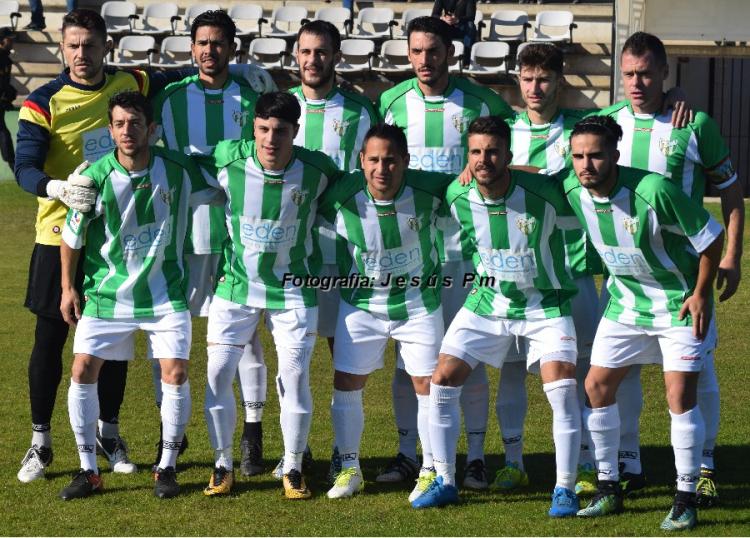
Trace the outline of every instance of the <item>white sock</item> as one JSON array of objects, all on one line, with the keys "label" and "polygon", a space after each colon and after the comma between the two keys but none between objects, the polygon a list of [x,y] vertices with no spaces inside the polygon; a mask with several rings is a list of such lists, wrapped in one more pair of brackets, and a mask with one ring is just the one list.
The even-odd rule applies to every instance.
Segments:
[{"label": "white sock", "polygon": [[417,450],[418,424],[417,420],[418,406],[412,379],[405,370],[396,367],[391,385],[392,391],[394,414],[399,437],[399,452],[417,462]]},{"label": "white sock", "polygon": [[623,472],[638,474],[642,472],[640,453],[639,422],[643,404],[643,395],[640,374],[642,365],[633,365],[619,386],[616,395],[616,399],[619,410],[621,424],[618,459],[620,463],[624,464]]},{"label": "white sock", "polygon": [[620,437],[620,421],[618,407],[616,403],[609,406],[594,409],[586,408],[584,412],[584,417],[588,424],[597,465],[598,479],[602,480],[615,481],[619,480],[618,459],[618,445]]},{"label": "white sock", "polygon": [[512,462],[524,471],[523,456],[523,437],[524,423],[527,410],[527,395],[525,382],[527,373],[525,362],[517,362],[503,363],[498,388],[496,402],[496,411],[505,453],[505,464]]},{"label": "white sock", "polygon": [[210,444],[215,450],[226,449],[231,449],[236,422],[236,407],[232,382],[244,349],[235,346],[219,344],[208,346],[207,378],[204,409]]},{"label": "white sock", "polygon": [[675,465],[677,473],[677,490],[686,492],[695,493],[700,470],[701,454],[705,436],[705,426],[703,417],[698,406],[682,414],[675,414],[670,411],[671,421],[671,440],[675,457]]},{"label": "white sock", "polygon": [[98,384],[78,384],[71,379],[68,395],[68,403],[69,419],[75,437],[82,470],[94,470],[98,474],[98,468],[96,458],[96,429],[99,412],[99,403],[97,389]]},{"label": "white sock", "polygon": [[343,468],[360,467],[359,458],[359,450],[361,442],[361,438],[364,427],[363,390],[343,391],[334,389],[331,407],[331,414],[336,446],[338,446]]},{"label": "white sock", "polygon": [[224,449],[217,449],[214,451],[215,455],[214,457],[215,461],[214,469],[215,468],[223,467],[229,471],[233,470],[233,457],[232,453],[233,451],[231,446]]},{"label": "white sock", "polygon": [[574,491],[577,473],[578,454],[580,449],[581,433],[581,418],[575,379],[562,379],[557,381],[543,384],[543,388],[553,412],[553,437],[555,446],[556,462],[556,485]]},{"label": "white sock", "polygon": [[460,432],[460,414],[459,401],[462,387],[453,387],[430,384],[430,441],[432,446],[434,466],[438,475],[443,477],[443,483],[449,485],[455,485],[456,447]]},{"label": "white sock", "polygon": [[[595,469],[596,465],[589,431],[585,420],[581,420],[581,444],[578,466],[584,466],[590,469]],[[590,367],[590,357],[578,357],[576,367],[577,392],[579,404],[579,414],[583,417],[586,399],[585,386],[585,379]]]},{"label": "white sock", "polygon": [[119,435],[119,422],[113,422],[115,423],[104,421],[100,419],[98,421],[98,426],[99,432],[101,437],[105,439],[116,439]]},{"label": "white sock", "polygon": [[478,459],[484,461],[484,448],[489,410],[489,384],[484,364],[480,363],[470,374],[463,385],[460,402],[463,413],[464,424],[467,442],[467,463]]},{"label": "white sock", "polygon": [[703,445],[701,467],[709,469],[715,469],[714,456],[714,451],[720,423],[720,396],[718,383],[713,363],[705,365],[699,376],[697,401],[705,424],[705,440]]},{"label": "white sock", "polygon": [[161,407],[163,397],[161,381],[161,368],[160,363],[158,359],[150,359],[151,367],[152,378],[152,382],[154,387],[155,398],[155,402],[157,407]]},{"label": "white sock", "polygon": [[190,419],[192,403],[189,380],[181,385],[173,385],[162,381],[163,402],[161,408],[162,432],[162,456],[159,464],[159,468],[176,467],[176,462],[183,439],[186,427]]},{"label": "white sock", "polygon": [[32,436],[31,445],[39,447],[51,447],[52,442],[51,439],[51,430],[49,425],[44,425],[45,429],[38,429],[38,425],[32,425]]},{"label": "white sock", "polygon": [[261,422],[267,395],[267,368],[264,361],[263,352],[257,330],[250,343],[245,346],[243,354],[238,366],[237,375],[243,407],[245,411],[245,422]]},{"label": "white sock", "polygon": [[284,463],[283,470],[285,474],[293,469],[302,470],[302,460],[309,434],[312,417],[313,405],[309,379],[309,366],[313,348],[309,347],[299,348],[285,348],[277,345],[278,365],[277,388],[280,404],[280,420],[284,445]]},{"label": "white sock", "polygon": [[430,398],[429,394],[425,395],[416,394],[418,405],[418,413],[417,418],[419,437],[422,449],[422,468],[428,469],[434,466],[432,450],[429,434],[430,432]]}]

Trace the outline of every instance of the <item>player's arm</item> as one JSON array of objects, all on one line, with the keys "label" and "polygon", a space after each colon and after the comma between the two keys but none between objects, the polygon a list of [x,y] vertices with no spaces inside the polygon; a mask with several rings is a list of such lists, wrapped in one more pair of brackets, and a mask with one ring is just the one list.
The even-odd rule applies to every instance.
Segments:
[{"label": "player's arm", "polygon": [[727,237],[727,245],[726,252],[720,262],[717,283],[717,289],[723,289],[719,299],[720,303],[732,297],[738,289],[741,278],[741,261],[743,249],[743,240],[745,212],[742,188],[739,181],[734,182],[720,191],[721,206]]},{"label": "player's arm", "polygon": [[707,334],[713,310],[712,293],[713,282],[717,274],[723,248],[724,236],[723,230],[700,254],[698,273],[694,293],[684,301],[679,313],[679,320],[684,319],[687,314],[691,314],[693,325],[693,334],[696,338],[703,339]]},{"label": "player's arm", "polygon": [[67,215],[62,234],[60,247],[61,265],[61,299],[60,310],[65,322],[74,327],[81,316],[80,298],[75,285],[75,279],[79,260],[84,241],[85,232],[89,222],[89,217],[78,211],[70,209]]}]

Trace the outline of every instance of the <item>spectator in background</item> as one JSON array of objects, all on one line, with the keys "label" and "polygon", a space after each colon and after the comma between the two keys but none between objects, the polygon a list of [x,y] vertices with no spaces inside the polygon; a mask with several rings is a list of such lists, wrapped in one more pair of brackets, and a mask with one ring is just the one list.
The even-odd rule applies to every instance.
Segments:
[{"label": "spectator in background", "polygon": [[475,20],[477,0],[435,0],[432,12],[432,17],[439,17],[452,27],[452,39],[462,41],[464,45],[464,52],[463,61],[465,66],[468,66],[470,59],[471,48],[476,40],[477,32],[474,20]]},{"label": "spectator in background", "polygon": [[[31,22],[23,28],[24,30],[31,31],[41,31],[46,28],[42,0],[29,0],[29,5],[31,13]],[[66,0],[66,9],[68,13],[72,11],[76,8],[77,0]]]},{"label": "spectator in background", "polygon": [[13,63],[10,57],[10,52],[13,46],[12,35],[12,29],[3,26],[0,30],[0,153],[3,159],[7,162],[12,170],[15,165],[15,157],[12,139],[11,135],[5,123],[5,111],[12,109],[17,93],[16,89],[11,84],[11,71]]}]

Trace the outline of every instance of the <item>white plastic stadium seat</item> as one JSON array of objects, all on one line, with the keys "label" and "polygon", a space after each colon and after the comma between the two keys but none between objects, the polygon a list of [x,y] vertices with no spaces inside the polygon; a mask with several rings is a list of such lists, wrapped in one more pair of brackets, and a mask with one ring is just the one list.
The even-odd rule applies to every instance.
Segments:
[{"label": "white plastic stadium seat", "polygon": [[336,72],[341,74],[362,73],[366,71],[370,71],[372,67],[372,59],[375,54],[375,44],[372,40],[362,39],[344,39],[341,43],[342,60],[335,67]]},{"label": "white plastic stadium seat", "polygon": [[151,55],[157,52],[156,45],[154,37],[141,35],[139,36],[132,35],[122,37],[115,52],[115,60],[109,64],[120,67],[151,66]]},{"label": "white plastic stadium seat", "polygon": [[126,33],[130,33],[133,28],[133,22],[137,17],[136,12],[138,7],[133,3],[128,1],[118,0],[104,2],[101,7],[101,15],[105,22],[108,34],[114,35]]},{"label": "white plastic stadium seat", "polygon": [[507,73],[507,59],[510,49],[508,43],[496,41],[476,42],[472,47],[471,52],[471,61],[470,66],[463,68],[463,74],[480,75],[494,75]]},{"label": "white plastic stadium seat", "polygon": [[493,12],[488,22],[482,22],[479,27],[481,33],[481,28],[489,26],[489,33],[486,38],[487,41],[520,41],[525,42],[527,39],[527,29],[532,26],[528,21],[528,16],[527,12],[519,10],[501,10]]},{"label": "white plastic stadium seat", "polygon": [[260,35],[262,22],[263,18],[263,10],[262,6],[255,4],[236,4],[229,9],[228,14],[234,21],[237,28],[237,35],[240,36]]},{"label": "white plastic stadium seat", "polygon": [[244,63],[245,52],[242,48],[242,43],[240,37],[234,37],[234,41],[236,48],[234,57],[230,60],[230,64]]},{"label": "white plastic stadium seat", "polygon": [[250,42],[248,53],[248,59],[247,63],[259,66],[267,70],[278,70],[283,69],[284,59],[287,55],[286,48],[286,41],[281,38],[276,38],[265,37],[261,38],[257,38]]},{"label": "white plastic stadium seat", "polygon": [[191,40],[190,36],[167,36],[162,41],[160,49],[158,62],[155,62],[154,65],[167,68],[189,66],[193,64],[191,49]]},{"label": "white plastic stadium seat", "polygon": [[387,40],[382,43],[381,50],[376,63],[373,69],[378,72],[386,74],[391,73],[405,73],[411,71],[412,68],[407,56],[408,50],[408,42],[401,39],[396,39],[392,40]]},{"label": "white plastic stadium seat", "polygon": [[393,39],[393,27],[399,24],[394,19],[394,13],[392,9],[388,8],[379,8],[369,7],[360,10],[353,30],[349,37],[360,39]]},{"label": "white plastic stadium seat", "polygon": [[403,12],[402,19],[398,23],[400,28],[395,37],[399,39],[407,39],[407,29],[410,21],[416,18],[427,16],[431,16],[432,12],[432,9],[408,9]]},{"label": "white plastic stadium seat", "polygon": [[348,8],[340,7],[325,7],[317,10],[314,16],[313,20],[321,20],[329,22],[335,26],[336,26],[340,33],[342,38],[347,38],[349,35],[352,23],[351,18],[351,13]]},{"label": "white plastic stadium seat", "polygon": [[18,20],[21,16],[19,3],[14,0],[2,0],[0,3],[0,18],[8,18],[10,27],[12,31],[15,31],[17,26]]},{"label": "white plastic stadium seat", "polygon": [[290,38],[295,37],[300,26],[308,21],[308,17],[307,8],[303,6],[281,6],[275,8],[271,17],[269,30],[262,33],[263,37],[286,38]]},{"label": "white plastic stadium seat", "polygon": [[153,35],[174,34],[177,28],[177,21],[181,20],[178,14],[179,8],[176,3],[166,2],[149,4],[144,7],[143,14],[138,16],[138,21],[134,23],[132,32],[136,34]]},{"label": "white plastic stadium seat", "polygon": [[190,35],[191,26],[194,19],[199,15],[207,11],[215,11],[220,9],[220,6],[216,4],[193,4],[188,7],[183,18],[182,16],[183,23],[180,28],[174,33],[186,35]]},{"label": "white plastic stadium seat", "polygon": [[463,42],[455,40],[452,41],[454,48],[454,55],[448,59],[449,67],[449,72],[456,73],[461,73],[463,70],[463,57],[465,48]]},{"label": "white plastic stadium seat", "polygon": [[531,40],[537,42],[556,42],[561,43],[566,42],[573,43],[573,29],[578,27],[573,21],[574,18],[572,13],[568,11],[542,11],[537,14],[534,25],[534,34]]}]

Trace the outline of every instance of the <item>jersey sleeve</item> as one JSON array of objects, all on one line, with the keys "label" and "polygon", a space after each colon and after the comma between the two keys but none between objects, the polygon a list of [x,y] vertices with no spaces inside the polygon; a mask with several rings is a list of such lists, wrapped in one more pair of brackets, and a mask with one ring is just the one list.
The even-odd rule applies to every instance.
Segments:
[{"label": "jersey sleeve", "polygon": [[51,117],[49,105],[49,96],[40,92],[34,92],[23,102],[19,113],[14,172],[18,185],[28,192],[37,196],[45,197],[47,184],[50,179],[44,171],[44,166],[50,143]]},{"label": "jersey sleeve", "polygon": [[428,192],[437,198],[444,200],[447,189],[456,178],[455,174],[451,174],[408,169],[404,173],[410,175],[415,186],[424,191]]},{"label": "jersey sleeve", "polygon": [[156,96],[171,83],[179,81],[187,77],[194,75],[198,72],[196,68],[187,68],[176,70],[169,70],[154,72],[146,76],[146,83],[145,87],[141,92],[150,98],[154,98]]},{"label": "jersey sleeve", "polygon": [[492,115],[499,116],[504,120],[512,119],[515,115],[515,113],[511,106],[498,94],[493,89],[488,89],[486,103],[489,109],[489,114]]},{"label": "jersey sleeve", "polygon": [[65,223],[62,234],[62,239],[71,249],[78,250],[83,248],[85,240],[85,232],[91,220],[91,216],[83,213],[77,210],[69,209],[67,214]]},{"label": "jersey sleeve", "polygon": [[191,186],[190,205],[195,206],[208,204],[215,205],[223,205],[226,200],[225,194],[213,177],[205,173],[192,160],[187,159],[184,173]]},{"label": "jersey sleeve", "polygon": [[721,133],[718,125],[711,117],[704,113],[698,111],[694,123],[694,130],[698,143],[699,160],[703,165],[709,183],[721,190],[728,187],[737,180],[737,174],[731,161],[730,152]]},{"label": "jersey sleeve", "polygon": [[684,235],[690,242],[697,252],[702,252],[723,232],[723,227],[709,214],[707,210],[694,201],[672,183],[657,179],[658,187],[654,189],[654,206],[661,225],[670,232],[680,235]]}]

